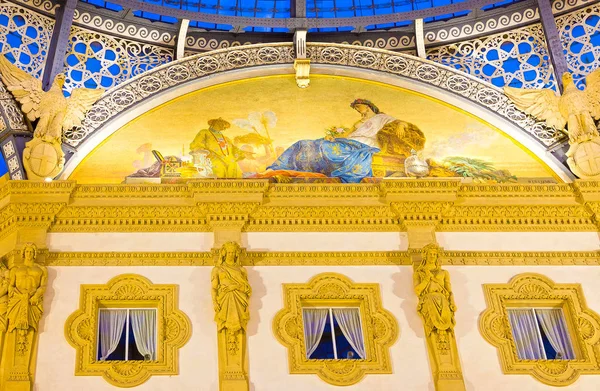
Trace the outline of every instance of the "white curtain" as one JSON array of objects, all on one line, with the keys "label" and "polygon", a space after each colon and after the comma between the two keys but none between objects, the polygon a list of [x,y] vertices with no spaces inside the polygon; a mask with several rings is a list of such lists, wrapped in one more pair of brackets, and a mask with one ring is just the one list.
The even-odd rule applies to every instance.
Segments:
[{"label": "white curtain", "polygon": [[332,311],[342,332],[352,347],[360,357],[362,359],[366,359],[362,330],[359,313],[359,310],[354,308],[337,308]]},{"label": "white curtain", "polygon": [[556,359],[575,359],[575,355],[571,343],[567,328],[564,319],[562,309],[536,309],[535,312],[540,325],[553,348],[557,353]]},{"label": "white curtain", "polygon": [[141,310],[130,310],[130,317],[131,325],[135,340],[136,346],[139,352],[144,358],[146,360],[156,360],[156,310],[150,309],[143,309]]},{"label": "white curtain", "polygon": [[100,310],[99,319],[100,326],[99,330],[101,346],[101,355],[100,360],[103,361],[107,359],[109,355],[115,351],[121,338],[124,328],[127,316],[127,310]]},{"label": "white curtain", "polygon": [[303,313],[304,333],[307,358],[310,358],[311,354],[315,351],[322,337],[329,313],[329,309],[322,309],[304,308]]},{"label": "white curtain", "polygon": [[532,310],[530,309],[508,309],[509,320],[511,325],[512,332],[517,349],[519,359],[546,359],[545,351],[544,351],[537,327],[536,319]]}]

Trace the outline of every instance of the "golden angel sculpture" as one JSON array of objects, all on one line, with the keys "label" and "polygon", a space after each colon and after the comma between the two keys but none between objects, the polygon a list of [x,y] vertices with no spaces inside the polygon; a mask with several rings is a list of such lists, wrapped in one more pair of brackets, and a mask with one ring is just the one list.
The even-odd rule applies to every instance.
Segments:
[{"label": "golden angel sculpture", "polygon": [[562,130],[567,126],[570,148],[567,154],[569,167],[578,177],[586,179],[600,179],[600,136],[594,120],[600,120],[600,68],[587,75],[586,81],[587,88],[583,91],[576,88],[571,73],[564,73],[562,77],[564,92],[559,96],[555,91],[548,89],[523,89],[508,87],[504,88],[505,93],[514,103],[516,107],[531,115],[541,121],[545,121],[547,125]]},{"label": "golden angel sculpture", "polygon": [[0,75],[3,83],[21,105],[21,109],[31,122],[39,119],[34,131],[34,138],[26,144],[23,154],[23,163],[29,179],[38,180],[53,178],[60,173],[64,165],[64,154],[61,147],[63,132],[81,124],[85,114],[100,97],[105,90],[97,89],[78,88],[73,90],[69,99],[65,98],[62,91],[66,76],[62,74],[57,75],[49,91],[43,92],[41,81],[15,66],[2,55],[0,55]]}]

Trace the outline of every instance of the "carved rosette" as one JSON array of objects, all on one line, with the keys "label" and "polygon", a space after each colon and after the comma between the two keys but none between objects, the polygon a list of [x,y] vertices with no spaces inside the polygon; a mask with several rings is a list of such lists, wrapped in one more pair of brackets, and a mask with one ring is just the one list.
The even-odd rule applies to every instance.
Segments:
[{"label": "carved rosette", "polygon": [[[76,361],[75,376],[99,375],[116,387],[132,387],[142,384],[154,375],[178,375],[178,351],[191,337],[191,325],[187,316],[178,309],[178,285],[154,284],[143,276],[132,274],[125,274],[114,277],[107,284],[89,285],[81,285],[80,308],[70,315],[65,324],[65,338],[76,350]],[[109,308],[123,308],[140,307],[157,309],[157,359],[153,361],[97,361],[98,313],[100,307]]]},{"label": "carved rosette", "polygon": [[[528,373],[543,383],[553,386],[566,386],[576,381],[580,374],[600,374],[600,316],[587,308],[581,286],[577,284],[557,284],[543,275],[530,273],[516,275],[506,284],[484,284],[484,291],[488,307],[481,315],[479,322],[480,332],[487,341],[499,349],[502,369],[505,374],[519,374]],[[576,356],[576,360],[523,360],[519,359],[509,323],[507,309],[511,307],[551,307],[563,309]]]},{"label": "carved rosette", "polygon": [[[399,332],[397,323],[391,313],[382,308],[378,284],[356,283],[341,274],[333,273],[324,273],[316,276],[305,284],[283,284],[284,294],[284,308],[277,313],[273,321],[273,330],[278,340],[288,348],[288,360],[291,374],[315,374],[328,383],[338,386],[345,386],[357,383],[367,374],[388,374],[392,372],[389,354],[389,348],[397,339]],[[366,359],[354,360],[327,359],[307,360],[304,339],[304,330],[302,318],[302,307],[307,304],[330,307],[353,306],[360,308],[366,355]]]}]

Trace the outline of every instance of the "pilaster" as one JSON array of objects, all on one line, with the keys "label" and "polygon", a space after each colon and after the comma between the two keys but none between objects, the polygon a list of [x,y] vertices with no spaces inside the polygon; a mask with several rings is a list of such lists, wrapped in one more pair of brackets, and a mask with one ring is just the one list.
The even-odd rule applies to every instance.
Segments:
[{"label": "pilaster", "polygon": [[[444,212],[455,203],[459,182],[447,181],[432,185],[438,190],[424,189],[431,186],[417,182],[394,185],[395,192],[385,194],[391,201],[391,207],[398,215],[408,237],[408,246],[414,272],[414,288],[419,300],[417,310],[423,321],[429,360],[436,391],[466,391],[454,331],[454,312],[456,308],[451,290],[449,272],[442,270],[436,238],[436,228]],[[438,307],[441,301],[442,307]]]}]

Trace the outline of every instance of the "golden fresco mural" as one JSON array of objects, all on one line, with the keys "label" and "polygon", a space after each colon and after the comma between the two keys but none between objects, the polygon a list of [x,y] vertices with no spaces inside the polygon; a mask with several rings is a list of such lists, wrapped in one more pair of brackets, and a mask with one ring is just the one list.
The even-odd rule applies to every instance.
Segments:
[{"label": "golden fresco mural", "polygon": [[351,183],[376,181],[381,178],[424,177],[465,177],[484,182],[513,182],[530,178],[553,178],[551,170],[516,144],[513,140],[484,122],[445,103],[401,88],[361,80],[329,76],[315,76],[309,89],[297,89],[293,76],[273,76],[223,84],[184,95],[140,116],[120,129],[92,152],[75,170],[70,178],[85,183],[129,183],[152,182],[174,183],[191,178],[267,178],[280,182],[338,182]]}]

